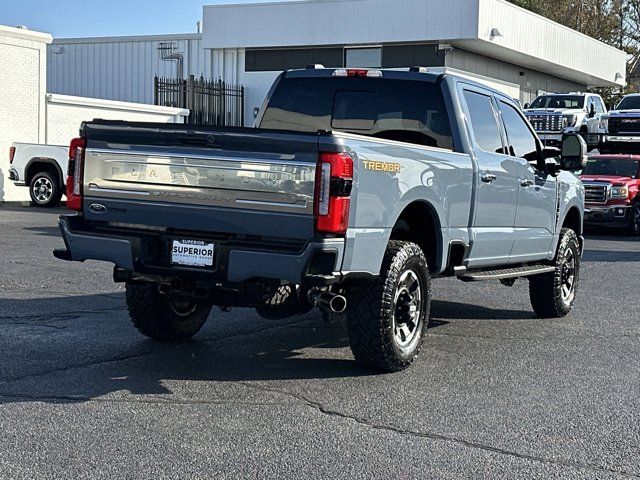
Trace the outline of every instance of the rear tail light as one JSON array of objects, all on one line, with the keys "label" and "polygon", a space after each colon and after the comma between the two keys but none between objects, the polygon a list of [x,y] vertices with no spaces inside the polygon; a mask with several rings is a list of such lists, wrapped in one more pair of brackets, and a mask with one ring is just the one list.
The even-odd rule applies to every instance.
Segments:
[{"label": "rear tail light", "polygon": [[66,188],[67,208],[78,211],[82,211],[82,178],[86,144],[85,138],[76,138],[71,141],[69,151],[69,159],[67,183]]},{"label": "rear tail light", "polygon": [[16,148],[15,146],[11,146],[9,150],[9,163],[12,164],[14,160]]},{"label": "rear tail light", "polygon": [[315,209],[316,231],[320,233],[345,234],[348,226],[350,199],[353,181],[353,159],[347,153],[320,153],[316,176]]}]

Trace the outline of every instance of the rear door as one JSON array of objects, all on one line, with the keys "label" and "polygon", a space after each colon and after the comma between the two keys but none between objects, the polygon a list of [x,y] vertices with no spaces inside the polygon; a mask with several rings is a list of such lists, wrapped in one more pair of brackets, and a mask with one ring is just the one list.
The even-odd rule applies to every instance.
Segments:
[{"label": "rear door", "polygon": [[518,175],[518,184],[517,207],[514,233],[515,239],[510,262],[517,263],[541,260],[547,257],[552,243],[556,217],[557,193],[557,179],[538,169],[537,162],[540,147],[537,138],[520,112],[514,104],[506,99],[498,98],[498,104],[507,138],[510,153],[517,167]]},{"label": "rear door", "polygon": [[477,159],[478,169],[476,181],[475,209],[471,223],[471,237],[472,245],[468,267],[508,264],[514,242],[514,228],[518,190],[518,169],[514,158],[506,153],[505,141],[499,120],[497,108],[491,92],[478,87],[460,83],[459,87],[466,106],[472,140]]}]

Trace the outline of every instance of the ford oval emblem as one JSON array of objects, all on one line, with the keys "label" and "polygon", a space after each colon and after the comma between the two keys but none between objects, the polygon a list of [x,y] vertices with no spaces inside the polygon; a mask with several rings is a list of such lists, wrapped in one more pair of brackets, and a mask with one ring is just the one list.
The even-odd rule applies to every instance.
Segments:
[{"label": "ford oval emblem", "polygon": [[93,213],[100,214],[104,213],[108,210],[107,209],[104,205],[95,203],[89,206],[89,211],[90,209]]}]

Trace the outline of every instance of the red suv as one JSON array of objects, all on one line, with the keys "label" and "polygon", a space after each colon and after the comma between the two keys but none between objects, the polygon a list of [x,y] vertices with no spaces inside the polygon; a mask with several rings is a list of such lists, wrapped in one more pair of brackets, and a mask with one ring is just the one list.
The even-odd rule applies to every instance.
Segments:
[{"label": "red suv", "polygon": [[640,235],[640,155],[592,155],[588,159],[580,177],[585,187],[585,216],[584,221],[586,225],[596,225],[625,228],[631,233]]}]

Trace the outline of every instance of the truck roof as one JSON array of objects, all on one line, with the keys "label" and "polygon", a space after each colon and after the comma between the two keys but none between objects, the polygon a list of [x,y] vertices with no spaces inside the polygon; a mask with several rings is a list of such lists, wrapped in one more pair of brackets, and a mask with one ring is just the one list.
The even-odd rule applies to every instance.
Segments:
[{"label": "truck roof", "polygon": [[351,71],[366,72],[381,72],[384,79],[423,81],[433,83],[435,83],[439,78],[450,77],[492,92],[497,95],[517,101],[504,93],[489,86],[460,75],[450,72],[444,71],[438,67],[413,67],[405,70],[374,68],[326,68],[319,65],[313,65],[303,69],[288,70],[283,73],[286,78],[333,78],[336,71],[343,71],[347,72]]}]

